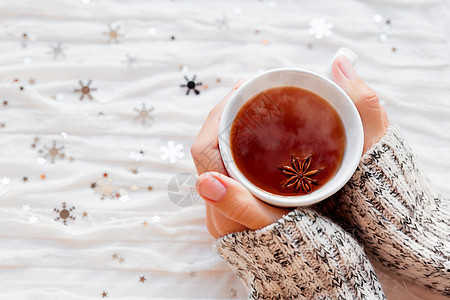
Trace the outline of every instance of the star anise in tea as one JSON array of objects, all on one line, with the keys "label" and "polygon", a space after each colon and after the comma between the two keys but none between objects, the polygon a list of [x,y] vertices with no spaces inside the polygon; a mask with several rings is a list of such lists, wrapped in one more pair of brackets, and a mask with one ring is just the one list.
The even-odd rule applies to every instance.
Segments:
[{"label": "star anise in tea", "polygon": [[297,156],[292,154],[291,157],[291,166],[287,166],[279,167],[282,174],[288,177],[280,182],[282,189],[294,187],[294,193],[298,193],[301,189],[306,194],[312,191],[312,184],[317,185],[319,184],[318,181],[312,178],[314,176],[321,172],[323,168],[309,171],[310,166],[311,162],[311,155],[308,156],[301,161]]}]

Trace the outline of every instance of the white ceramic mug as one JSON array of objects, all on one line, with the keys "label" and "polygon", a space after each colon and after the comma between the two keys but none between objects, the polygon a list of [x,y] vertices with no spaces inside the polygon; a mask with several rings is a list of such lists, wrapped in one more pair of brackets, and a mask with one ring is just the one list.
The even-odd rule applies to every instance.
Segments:
[{"label": "white ceramic mug", "polygon": [[[231,97],[225,107],[220,120],[219,131],[219,147],[224,164],[229,175],[242,184],[256,197],[272,205],[282,207],[293,207],[310,205],[318,202],[330,196],[339,190],[352,176],[360,160],[362,154],[364,139],[362,123],[358,112],[354,104],[347,94],[336,84],[331,80],[323,75],[308,70],[292,68],[282,68],[268,71],[258,75],[248,80],[239,87]],[[283,86],[291,86],[306,89],[324,98],[336,109],[343,123],[346,136],[346,144],[342,163],[335,175],[320,188],[306,195],[290,196],[284,196],[271,193],[264,190],[251,183],[239,170],[234,161],[230,144],[230,130],[237,113],[246,102],[263,91],[268,89]],[[354,63],[357,57],[353,52],[342,47],[334,56],[345,55]],[[328,69],[327,75],[331,78],[331,73]]]}]

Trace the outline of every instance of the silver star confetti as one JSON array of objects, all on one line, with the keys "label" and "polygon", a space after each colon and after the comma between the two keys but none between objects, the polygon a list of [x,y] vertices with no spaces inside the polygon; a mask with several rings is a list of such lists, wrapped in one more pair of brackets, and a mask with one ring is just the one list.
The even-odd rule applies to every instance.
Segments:
[{"label": "silver star confetti", "polygon": [[32,224],[36,224],[38,219],[36,216],[30,216],[28,219],[29,223]]}]

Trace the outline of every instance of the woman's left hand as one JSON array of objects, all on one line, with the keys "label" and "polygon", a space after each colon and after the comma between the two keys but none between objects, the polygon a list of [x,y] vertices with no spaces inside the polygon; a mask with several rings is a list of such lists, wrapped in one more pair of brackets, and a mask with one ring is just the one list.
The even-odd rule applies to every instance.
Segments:
[{"label": "woman's left hand", "polygon": [[226,103],[231,96],[243,81],[238,81],[231,92],[217,105],[210,112],[199,134],[191,147],[191,151],[199,176],[197,183],[198,192],[206,203],[206,217],[208,231],[216,239],[229,233],[247,230],[255,230],[266,226],[276,221],[289,212],[289,210],[275,207],[266,204],[255,197],[244,187],[239,183],[228,176],[223,164],[218,147],[218,134],[220,117]]}]

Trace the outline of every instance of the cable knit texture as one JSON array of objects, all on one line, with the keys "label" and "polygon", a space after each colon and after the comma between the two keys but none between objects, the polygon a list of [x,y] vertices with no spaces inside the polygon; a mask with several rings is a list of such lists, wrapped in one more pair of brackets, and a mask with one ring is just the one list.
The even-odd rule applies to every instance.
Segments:
[{"label": "cable knit texture", "polygon": [[[390,126],[385,136],[364,155],[354,175],[344,188],[330,199],[312,208],[297,208],[275,223],[256,231],[246,231],[227,235],[217,240],[214,247],[249,289],[249,299],[385,299],[380,283],[362,248],[354,239],[353,234],[365,248],[368,255],[399,275],[408,277],[445,295],[450,295],[450,263],[449,214],[440,205],[441,199],[433,192],[427,179],[420,173],[412,153],[395,127]],[[321,215],[329,215],[335,222]],[[342,224],[346,231],[336,223]],[[323,213],[316,213],[317,208]]]},{"label": "cable knit texture", "polygon": [[363,250],[352,237],[335,224],[311,210],[298,208],[277,222],[260,230],[235,233],[226,236],[216,241],[216,249],[219,253],[248,287],[250,292],[249,299],[384,299],[383,291],[376,275]]},{"label": "cable knit texture", "polygon": [[404,141],[396,126],[391,126],[386,134],[362,159],[353,177],[324,207],[330,217],[339,222],[363,244],[368,255],[385,267],[401,276],[406,277],[448,296],[450,295],[450,214],[447,207],[442,204],[449,199],[444,199],[434,192],[428,179],[422,174],[411,149]]}]

